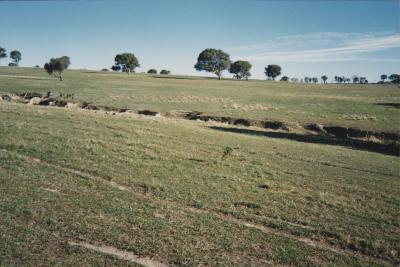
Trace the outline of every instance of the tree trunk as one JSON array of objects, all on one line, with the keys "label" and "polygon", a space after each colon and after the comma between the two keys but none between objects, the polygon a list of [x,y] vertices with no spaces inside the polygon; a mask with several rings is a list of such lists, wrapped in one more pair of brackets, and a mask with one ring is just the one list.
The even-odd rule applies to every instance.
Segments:
[{"label": "tree trunk", "polygon": [[63,81],[62,73],[60,71],[59,73],[59,80],[62,81]]}]

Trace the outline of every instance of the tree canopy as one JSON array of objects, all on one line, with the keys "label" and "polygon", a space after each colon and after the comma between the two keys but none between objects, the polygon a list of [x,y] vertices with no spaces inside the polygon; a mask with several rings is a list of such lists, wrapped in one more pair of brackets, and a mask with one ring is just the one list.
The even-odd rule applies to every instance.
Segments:
[{"label": "tree canopy", "polygon": [[164,69],[160,71],[160,74],[170,74],[170,72],[171,71],[167,70]]},{"label": "tree canopy", "polygon": [[235,62],[230,65],[229,72],[233,74],[235,78],[240,79],[244,78],[247,80],[251,75],[250,70],[252,66],[248,61],[242,61],[240,60]]},{"label": "tree canopy", "polygon": [[147,73],[152,74],[157,74],[157,70],[155,69],[149,69]]},{"label": "tree canopy", "polygon": [[133,53],[123,53],[121,54],[117,54],[114,60],[115,60],[115,64],[113,70],[117,71],[121,70],[128,73],[129,74],[130,72],[134,72],[135,68],[139,67],[140,65],[138,60]]},{"label": "tree canopy", "polygon": [[389,81],[390,79],[392,83],[396,83],[396,84],[400,83],[400,75],[398,74],[391,74],[389,77]]},{"label": "tree canopy", "polygon": [[10,57],[16,65],[17,67],[19,63],[19,62],[22,58],[22,56],[21,52],[17,50],[14,50],[10,52]]},{"label": "tree canopy", "polygon": [[217,49],[209,48],[201,52],[198,57],[197,62],[194,67],[196,70],[201,71],[205,70],[203,71],[211,72],[217,75],[219,80],[221,79],[222,72],[228,68],[230,64],[230,59],[229,55],[221,50]]},{"label": "tree canopy", "polygon": [[278,65],[277,65],[271,64],[273,65],[268,65],[265,69],[265,73],[267,77],[272,78],[274,81],[277,76],[281,75],[281,67]]},{"label": "tree canopy", "polygon": [[6,49],[2,47],[0,47],[0,61],[2,58],[6,58],[7,56]]},{"label": "tree canopy", "polygon": [[44,64],[44,68],[47,72],[50,75],[55,73],[61,82],[63,80],[62,76],[62,72],[66,69],[67,69],[70,64],[70,58],[67,56],[62,56],[64,57],[56,58],[51,58],[49,62]]}]

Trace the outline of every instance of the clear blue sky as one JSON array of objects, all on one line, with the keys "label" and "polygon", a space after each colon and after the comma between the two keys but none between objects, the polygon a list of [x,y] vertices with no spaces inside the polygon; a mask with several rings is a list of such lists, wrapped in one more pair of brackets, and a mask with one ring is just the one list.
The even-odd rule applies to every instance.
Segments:
[{"label": "clear blue sky", "polygon": [[[16,48],[22,52],[21,66],[43,65],[49,58],[67,55],[71,57],[71,68],[99,69],[112,66],[115,54],[123,52],[133,52],[139,59],[141,66],[137,71],[146,71],[150,68],[168,69],[177,74],[190,74],[205,75],[192,69],[198,55],[205,48],[219,48],[228,52],[233,60],[242,59],[249,60],[253,65],[253,78],[264,78],[263,68],[269,64],[278,64],[282,66],[284,74],[290,77],[319,76],[326,74],[330,77],[337,75],[364,75],[372,81],[377,80],[381,73],[400,73],[400,64],[399,1],[382,0],[378,1],[307,1],[227,0],[143,0],[141,1],[0,1],[0,45],[10,51]],[[1,64],[5,65],[9,62],[9,58],[1,60]],[[231,76],[226,71],[224,77]]]}]

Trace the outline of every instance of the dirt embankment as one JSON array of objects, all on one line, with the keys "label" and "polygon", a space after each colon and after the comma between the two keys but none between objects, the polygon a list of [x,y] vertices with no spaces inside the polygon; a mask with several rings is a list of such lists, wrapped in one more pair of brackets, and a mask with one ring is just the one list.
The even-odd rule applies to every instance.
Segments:
[{"label": "dirt embankment", "polygon": [[400,156],[400,134],[398,133],[369,131],[353,128],[338,126],[326,125],[315,123],[302,123],[285,122],[270,120],[257,120],[245,118],[238,118],[223,116],[204,115],[203,113],[195,111],[173,111],[162,113],[150,110],[130,110],[127,108],[121,108],[97,105],[91,103],[78,101],[74,100],[74,95],[55,94],[50,92],[44,94],[35,92],[27,92],[29,93],[11,94],[2,94],[1,99],[5,101],[21,103],[31,105],[51,106],[60,107],[99,111],[114,115],[122,113],[131,113],[148,116],[160,116],[185,119],[189,120],[208,121],[218,122],[229,125],[248,127],[252,126],[265,129],[278,130],[290,133],[300,133],[304,135],[308,135],[319,136],[325,139],[325,143],[332,143],[337,142],[349,146],[386,154]]}]

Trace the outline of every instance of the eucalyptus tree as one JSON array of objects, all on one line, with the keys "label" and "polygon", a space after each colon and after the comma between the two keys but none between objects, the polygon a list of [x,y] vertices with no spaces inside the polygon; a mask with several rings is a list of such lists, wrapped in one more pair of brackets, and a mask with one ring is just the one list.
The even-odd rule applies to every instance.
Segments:
[{"label": "eucalyptus tree", "polygon": [[218,78],[220,81],[222,74],[222,72],[227,69],[230,65],[230,58],[229,54],[228,54],[223,51],[219,49],[207,48],[200,53],[197,59],[197,63],[194,66],[195,69],[199,71],[204,71],[214,73]]},{"label": "eucalyptus tree", "polygon": [[61,82],[63,79],[62,75],[63,71],[67,69],[69,67],[70,63],[70,58],[67,56],[63,56],[59,58],[51,58],[50,61],[44,64],[44,68],[49,75],[54,74],[58,77]]},{"label": "eucalyptus tree", "polygon": [[272,65],[268,65],[265,69],[265,73],[267,77],[272,79],[274,81],[277,76],[281,75],[281,67],[279,65],[271,64]]},{"label": "eucalyptus tree", "polygon": [[247,80],[251,75],[250,70],[252,67],[251,63],[247,61],[238,60],[240,61],[236,61],[230,65],[229,72],[233,74],[236,79],[241,79],[243,78]]}]

